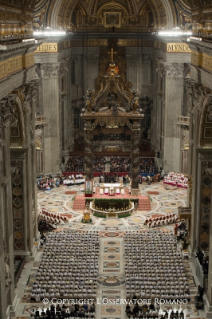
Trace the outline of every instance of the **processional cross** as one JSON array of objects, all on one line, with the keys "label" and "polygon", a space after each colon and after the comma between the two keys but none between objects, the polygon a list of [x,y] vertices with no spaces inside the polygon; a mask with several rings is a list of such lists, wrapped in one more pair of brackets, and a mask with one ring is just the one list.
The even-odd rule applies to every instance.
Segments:
[{"label": "processional cross", "polygon": [[111,54],[111,63],[113,63],[113,58],[114,54],[118,53],[116,52],[114,52],[113,49],[112,47],[110,52],[107,53],[110,54]]}]

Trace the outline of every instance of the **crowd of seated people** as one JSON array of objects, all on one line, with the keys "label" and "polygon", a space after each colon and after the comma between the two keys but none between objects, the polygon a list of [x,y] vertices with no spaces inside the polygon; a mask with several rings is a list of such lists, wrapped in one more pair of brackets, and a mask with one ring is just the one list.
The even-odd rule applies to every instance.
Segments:
[{"label": "crowd of seated people", "polygon": [[115,183],[119,181],[119,178],[118,174],[112,175],[105,173],[104,178],[104,182],[107,183]]},{"label": "crowd of seated people", "polygon": [[49,190],[50,190],[55,187],[59,187],[62,183],[62,177],[58,176],[59,177],[53,177],[50,175],[51,176],[38,177],[37,180],[37,185],[39,190],[44,190],[42,191]]},{"label": "crowd of seated people", "polygon": [[178,173],[170,172],[165,176],[164,177],[164,184],[168,184],[174,186],[185,188],[189,187],[188,186],[188,178],[182,173]]},{"label": "crowd of seated people", "polygon": [[48,223],[55,226],[61,224],[67,223],[68,221],[68,217],[66,216],[64,216],[60,214],[46,211],[47,210],[42,209],[42,210],[39,215],[39,218],[42,220],[47,221],[47,223]]},{"label": "crowd of seated people", "polygon": [[71,156],[68,161],[66,165],[66,170],[64,171],[69,172],[84,172],[85,157],[83,156]]},{"label": "crowd of seated people", "polygon": [[38,231],[41,232],[49,232],[56,229],[56,227],[49,223],[45,220],[40,219],[38,223]]},{"label": "crowd of seated people", "polygon": [[105,170],[105,164],[106,160],[105,157],[101,156],[97,156],[94,158],[93,171],[96,172],[104,172]]},{"label": "crowd of seated people", "polygon": [[172,214],[168,214],[165,216],[161,217],[149,218],[147,217],[144,223],[144,225],[146,225],[150,228],[152,227],[161,226],[173,223],[176,223],[179,219],[179,218],[178,214],[174,214],[176,213]]},{"label": "crowd of seated people", "polygon": [[125,263],[125,271],[126,285],[127,299],[131,299],[135,294],[138,298],[145,299],[167,299],[171,300],[176,299],[185,299],[190,300],[189,286],[185,272],[182,254],[177,248],[177,240],[173,233],[163,233],[155,231],[154,236],[151,230],[145,233],[136,233],[126,232],[124,239]]},{"label": "crowd of seated people", "polygon": [[[129,172],[130,170],[130,157],[110,157],[110,172]],[[143,177],[148,175],[152,176],[158,173],[158,169],[155,163],[155,162],[154,158],[144,158],[140,157],[139,159],[140,167],[140,173]],[[85,158],[84,156],[73,156],[69,158],[69,159],[66,166],[66,172],[84,172]],[[105,165],[106,161],[105,157],[101,156],[96,156],[95,158],[94,156],[93,171],[96,172],[104,172],[105,170]]]},{"label": "crowd of seated people", "polygon": [[110,170],[112,172],[129,172],[130,168],[130,158],[128,157],[111,157],[110,161],[111,165]]},{"label": "crowd of seated people", "polygon": [[98,233],[79,233],[75,231],[70,232],[62,232],[58,233],[54,232],[49,234],[48,235],[45,247],[36,277],[31,293],[31,300],[39,302],[45,298],[50,299],[54,298],[77,299],[81,296],[85,299],[91,299],[94,301],[96,298],[96,287],[99,265],[99,237]]},{"label": "crowd of seated people", "polygon": [[154,158],[139,158],[140,168],[140,173],[142,176],[146,176],[148,175],[152,176],[158,173],[158,169],[155,163],[155,162]]},{"label": "crowd of seated people", "polygon": [[40,310],[31,311],[31,318],[38,319],[44,318],[47,319],[55,319],[76,318],[84,318],[95,319],[95,305],[93,302],[90,306],[87,302],[81,303],[76,303],[67,306],[59,304],[51,304],[51,306],[50,307],[45,309],[44,307]]},{"label": "crowd of seated people", "polygon": [[75,184],[78,185],[83,184],[85,183],[85,179],[82,174],[78,174],[74,175],[69,175],[68,177],[64,178],[63,183],[63,184],[68,186],[75,185]]}]

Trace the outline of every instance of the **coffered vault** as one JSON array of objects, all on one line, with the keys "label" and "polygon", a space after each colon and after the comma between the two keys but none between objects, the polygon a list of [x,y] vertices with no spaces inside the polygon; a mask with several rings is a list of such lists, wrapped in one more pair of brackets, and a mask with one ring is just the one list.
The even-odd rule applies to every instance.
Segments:
[{"label": "coffered vault", "polygon": [[188,26],[191,22],[190,7],[186,0],[116,0],[109,1],[105,0],[41,0],[36,2],[34,16],[34,26],[40,27],[43,26],[49,26],[54,28],[59,27],[82,30],[88,30],[86,31],[97,29],[100,31],[106,28],[113,27],[123,30],[127,30],[136,31],[140,30],[142,31],[158,29],[164,28],[167,29],[179,26]]}]

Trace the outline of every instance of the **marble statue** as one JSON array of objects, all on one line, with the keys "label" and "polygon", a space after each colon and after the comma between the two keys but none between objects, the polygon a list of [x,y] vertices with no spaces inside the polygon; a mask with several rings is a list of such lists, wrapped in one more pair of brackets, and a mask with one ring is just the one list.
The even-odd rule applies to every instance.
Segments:
[{"label": "marble statue", "polygon": [[12,284],[12,280],[9,264],[9,258],[8,254],[5,254],[5,277],[6,287],[10,287],[10,285]]}]

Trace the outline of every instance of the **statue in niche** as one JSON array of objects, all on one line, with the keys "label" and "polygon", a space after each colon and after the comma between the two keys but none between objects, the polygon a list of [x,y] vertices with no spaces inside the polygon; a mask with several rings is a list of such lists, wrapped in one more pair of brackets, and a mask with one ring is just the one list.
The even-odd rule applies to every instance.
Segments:
[{"label": "statue in niche", "polygon": [[5,262],[5,277],[6,287],[10,287],[11,283],[12,285],[12,280],[9,264],[9,255],[7,254],[6,253],[4,258]]},{"label": "statue in niche", "polygon": [[138,108],[138,98],[137,98],[135,99],[134,99],[132,107],[132,111],[137,112]]},{"label": "statue in niche", "polygon": [[130,108],[133,112],[137,112],[139,107],[139,103],[138,92],[139,91],[133,90],[132,89],[131,94]]},{"label": "statue in niche", "polygon": [[117,115],[118,111],[119,104],[118,104],[116,100],[117,100],[117,97],[116,96],[113,92],[109,94],[107,98],[107,104],[108,108],[112,110],[113,115]]},{"label": "statue in niche", "polygon": [[95,106],[95,100],[94,91],[92,91],[89,89],[88,88],[87,93],[85,97],[86,111],[88,112],[92,112]]}]

